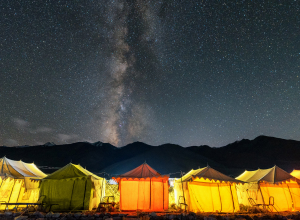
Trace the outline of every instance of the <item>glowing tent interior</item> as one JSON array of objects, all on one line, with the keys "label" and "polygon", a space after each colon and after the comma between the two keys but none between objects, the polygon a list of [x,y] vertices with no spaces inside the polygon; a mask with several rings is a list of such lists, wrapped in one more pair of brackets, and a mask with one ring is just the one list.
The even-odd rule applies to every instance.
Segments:
[{"label": "glowing tent interior", "polygon": [[[0,183],[1,185],[0,190],[0,194],[1,202],[18,203],[27,202],[31,202],[33,203],[38,201],[39,195],[39,182],[33,179],[40,179],[46,177],[46,176],[42,171],[38,169],[34,163],[25,163],[21,161],[16,161],[8,159],[4,157],[0,159]],[[6,208],[3,204],[0,208],[2,210]]]},{"label": "glowing tent interior", "polygon": [[235,179],[241,180],[248,183],[237,186],[237,188],[239,203],[248,206],[252,206],[249,202],[249,198],[252,198],[256,204],[268,204],[273,203],[273,199],[274,203],[275,210],[274,210],[273,206],[269,206],[272,211],[286,211],[299,210],[300,208],[300,197],[299,180],[277,166],[275,166],[269,169],[260,169],[253,171],[246,171]]},{"label": "glowing tent interior", "polygon": [[191,170],[181,178],[176,180],[174,185],[175,193],[175,200],[178,206],[181,203],[186,204],[189,211],[198,212],[236,212],[240,210],[239,207],[235,185],[243,182],[225,175],[208,166],[195,170]]},{"label": "glowing tent interior", "polygon": [[102,178],[97,176],[80,166],[70,163],[69,164],[49,175],[42,180],[41,186],[40,195],[45,197],[44,201],[48,204],[58,204],[57,206],[53,206],[53,209],[58,210],[90,210],[93,208],[97,208],[100,202],[101,198],[105,196],[105,185],[106,181]]},{"label": "glowing tent interior", "polygon": [[299,179],[300,179],[300,170],[296,170],[294,169],[290,174],[295,177]]},{"label": "glowing tent interior", "polygon": [[148,211],[148,210],[155,211],[162,211],[168,209],[169,197],[169,192],[168,190],[169,186],[168,181],[169,177],[165,175],[162,175],[152,168],[145,162],[145,163],[134,169],[128,172],[113,178],[119,183],[120,199],[120,210],[125,211],[139,210]]}]

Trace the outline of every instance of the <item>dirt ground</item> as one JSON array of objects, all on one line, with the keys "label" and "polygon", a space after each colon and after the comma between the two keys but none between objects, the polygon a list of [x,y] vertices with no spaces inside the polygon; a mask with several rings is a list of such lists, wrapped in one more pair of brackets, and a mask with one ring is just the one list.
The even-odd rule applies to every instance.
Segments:
[{"label": "dirt ground", "polygon": [[55,213],[51,212],[45,213],[36,211],[38,212],[4,212],[0,213],[0,220],[47,220],[54,220],[58,219],[65,220],[270,220],[268,219],[277,220],[300,220],[300,212],[286,212],[274,213],[267,212],[251,213],[247,212],[233,213],[197,213],[161,212],[152,213],[138,212],[119,212],[103,213],[88,211],[84,212],[68,213]]}]

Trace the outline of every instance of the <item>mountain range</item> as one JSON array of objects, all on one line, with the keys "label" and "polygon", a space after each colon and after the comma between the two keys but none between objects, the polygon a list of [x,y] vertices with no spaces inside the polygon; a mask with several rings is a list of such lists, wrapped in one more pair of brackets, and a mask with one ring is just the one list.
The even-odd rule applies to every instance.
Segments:
[{"label": "mountain range", "polygon": [[273,137],[263,136],[259,136],[252,140],[244,139],[227,145],[223,147],[215,148],[204,145],[200,146],[183,147],[173,144],[165,144],[158,146],[153,146],[140,142],[135,142],[119,148],[107,143],[95,142],[97,143],[80,142],[71,144],[57,145],[49,142],[44,145],[34,146],[12,147],[0,147],[0,157],[5,156],[10,159],[23,161],[29,163],[33,162],[38,166],[46,173],[50,173],[70,162],[78,164],[99,175],[109,177],[124,173],[138,166],[146,161],[151,166],[159,172],[163,174],[171,174],[172,177],[179,177],[182,171],[184,173],[192,169],[196,169],[200,167],[204,167],[208,165],[224,173],[234,177],[242,173],[245,169],[250,170],[268,168],[277,165],[290,173],[293,169],[300,169],[300,141],[282,139]]}]

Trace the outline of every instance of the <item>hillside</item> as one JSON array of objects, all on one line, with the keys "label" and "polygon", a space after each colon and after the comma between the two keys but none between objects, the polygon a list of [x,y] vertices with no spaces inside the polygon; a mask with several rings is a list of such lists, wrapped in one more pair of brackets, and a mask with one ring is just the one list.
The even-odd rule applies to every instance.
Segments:
[{"label": "hillside", "polygon": [[212,148],[208,146],[196,146],[188,147],[187,149],[197,154],[204,156],[213,160],[217,161],[225,166],[232,168],[239,168],[247,169],[251,170],[259,168],[268,168],[274,166],[275,164],[290,172],[294,169],[300,169],[300,141],[282,139],[273,137],[263,136],[259,136],[253,140],[244,139],[227,145],[223,147],[217,148]]},{"label": "hillside", "polygon": [[[0,147],[0,157],[6,156],[7,158],[15,160],[21,160],[25,162],[32,162],[41,167],[61,167],[70,162],[80,164],[95,173],[105,172],[113,175],[126,172],[136,167],[145,161],[155,169],[163,174],[177,173],[171,176],[178,176],[180,171],[186,172],[193,168],[194,169],[208,165],[232,176],[238,175],[246,169],[251,170],[259,168],[269,168],[275,165],[275,164],[289,172],[295,169],[300,169],[300,141],[288,140],[277,138],[264,136],[260,136],[252,140],[243,139],[219,148],[212,148],[208,146],[193,146],[185,148],[178,145],[170,144],[166,144],[158,146],[152,146],[141,142],[137,142],[118,148],[106,143],[97,142],[93,144],[84,142],[62,145],[46,145],[27,147]],[[42,169],[47,173],[51,173],[55,169]]]},{"label": "hillside", "polygon": [[[173,173],[181,170],[186,172],[193,168],[203,167],[209,164],[214,167],[219,168],[223,168],[224,166],[200,155],[195,154],[187,149],[177,145],[167,144],[160,146],[153,146],[138,142],[133,143],[120,148],[115,147],[109,144],[102,143],[98,145],[94,145],[86,142],[80,142],[71,144],[50,146],[14,147],[0,147],[0,157],[6,156],[7,158],[15,160],[21,160],[25,162],[32,162],[41,167],[45,166],[52,167],[61,167],[71,162],[76,164],[80,164],[93,172],[98,173],[104,171],[112,174],[125,172],[136,167],[145,161],[150,165],[163,174]],[[47,173],[51,173],[55,170],[41,169]]]},{"label": "hillside", "polygon": [[[113,164],[111,166],[105,167],[102,171],[113,174],[120,174],[128,171],[135,168],[141,164],[145,161],[151,166],[161,173],[165,174],[176,173],[171,176],[179,176],[179,171],[187,172],[193,168],[195,169],[201,167],[207,166],[207,164],[220,170],[225,170],[226,168],[222,165],[212,160],[198,154],[194,154],[194,153],[178,145],[168,144],[164,144],[164,145],[153,147],[149,150],[137,155]],[[136,144],[136,148],[140,148],[139,144]],[[128,147],[124,147],[125,150]]]}]

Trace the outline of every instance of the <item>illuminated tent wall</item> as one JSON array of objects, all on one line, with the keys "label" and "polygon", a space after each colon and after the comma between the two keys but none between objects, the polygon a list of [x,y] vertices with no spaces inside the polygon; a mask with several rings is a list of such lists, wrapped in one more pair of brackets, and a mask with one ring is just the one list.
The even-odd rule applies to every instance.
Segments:
[{"label": "illuminated tent wall", "polygon": [[120,199],[120,210],[125,211],[139,210],[148,211],[162,211],[168,209],[169,201],[169,191],[168,193],[169,186],[168,182],[169,176],[163,176],[152,168],[146,163],[144,163],[138,167],[128,172],[117,177],[112,177],[119,183]]},{"label": "illuminated tent wall", "polygon": [[90,172],[79,165],[69,163],[69,164],[53,173],[42,179],[40,194],[45,196],[44,201],[49,204],[59,204],[59,206],[53,206],[53,209],[58,210],[90,210],[93,208],[97,208],[101,198],[105,196],[105,179],[99,177]]},{"label": "illuminated tent wall", "polygon": [[299,180],[280,168],[276,166],[269,169],[260,169],[253,171],[246,171],[236,178],[237,179],[248,183],[237,186],[237,188],[239,203],[247,206],[251,206],[249,203],[248,198],[252,198],[257,204],[269,204],[269,200],[270,196],[274,196],[274,205],[277,211],[285,211],[300,210],[300,191],[298,182],[300,182]]},{"label": "illuminated tent wall", "polygon": [[299,179],[300,179],[300,170],[296,170],[294,169],[290,174],[295,177]]},{"label": "illuminated tent wall", "polygon": [[[46,177],[46,176],[42,171],[38,169],[34,163],[28,164],[30,163],[25,163],[21,161],[16,161],[8,159],[4,157],[0,159],[0,202],[8,202],[12,203],[21,202],[37,202],[39,197],[39,182],[33,179],[40,179]],[[5,209],[5,204],[0,207],[1,210]]]},{"label": "illuminated tent wall", "polygon": [[208,166],[207,167],[189,171],[186,175],[179,179],[177,179],[174,185],[175,191],[175,200],[178,206],[179,202],[187,204],[187,210],[195,212],[236,212],[240,210],[239,207],[236,189],[235,185],[242,182],[240,181],[225,175],[219,172]]}]

